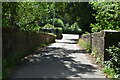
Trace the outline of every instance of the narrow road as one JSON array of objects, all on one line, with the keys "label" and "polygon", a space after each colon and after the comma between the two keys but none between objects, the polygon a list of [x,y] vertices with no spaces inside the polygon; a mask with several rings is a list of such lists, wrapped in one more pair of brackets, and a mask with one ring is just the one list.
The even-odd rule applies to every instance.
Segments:
[{"label": "narrow road", "polygon": [[38,53],[40,54],[32,55],[26,58],[26,62],[13,74],[12,78],[105,78],[105,77],[101,71],[97,68],[98,66],[92,63],[88,57],[87,57],[85,52],[79,49],[81,48],[77,45],[77,40],[79,37],[78,35],[68,34],[63,34],[63,39],[61,40],[56,40],[56,42],[50,45],[41,51]]}]

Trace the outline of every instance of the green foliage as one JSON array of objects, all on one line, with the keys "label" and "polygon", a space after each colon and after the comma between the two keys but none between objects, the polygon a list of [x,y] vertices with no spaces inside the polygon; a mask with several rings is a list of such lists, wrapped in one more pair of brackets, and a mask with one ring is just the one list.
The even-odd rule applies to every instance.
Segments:
[{"label": "green foliage", "polygon": [[20,63],[20,58],[23,57],[24,54],[16,53],[15,53],[11,55],[10,56],[4,59],[3,59],[2,63],[3,67],[2,65],[3,69],[3,71],[2,74],[3,72],[2,77],[5,78],[8,76],[18,63]]},{"label": "green foliage", "polygon": [[113,68],[105,67],[103,68],[103,72],[107,74],[108,75],[110,76],[107,78],[117,78],[119,77],[115,75],[117,75],[114,70]]},{"label": "green foliage", "polygon": [[54,26],[48,23],[42,28],[56,28]]},{"label": "green foliage", "polygon": [[[3,2],[2,7],[3,12],[2,16],[3,18],[2,20],[3,24],[2,22],[3,27],[20,28],[21,30],[21,28],[25,30],[31,30],[33,29],[34,31],[34,26],[36,29],[36,26],[33,25],[36,25],[36,21],[43,19],[44,17],[48,17],[49,7],[51,7],[51,4],[50,3],[40,2],[18,2],[20,3],[14,2]],[[31,29],[28,29],[29,28]]]},{"label": "green foliage", "polygon": [[101,64],[102,66],[102,59],[99,54],[97,50],[97,48],[93,48],[92,51],[91,55],[95,58],[96,61],[94,62]]},{"label": "green foliage", "polygon": [[67,33],[71,31],[69,27],[70,27],[69,23],[65,24],[65,26],[63,28],[63,33]]},{"label": "green foliage", "polygon": [[107,49],[106,50],[107,52],[110,56],[111,57],[110,60],[106,61],[105,62],[103,71],[113,78],[120,78],[120,48],[119,47],[115,47],[114,45],[112,46],[111,46]]},{"label": "green foliage", "polygon": [[91,6],[88,2],[83,2],[85,3],[81,2],[72,2],[68,3],[68,4],[66,8],[66,14],[67,12],[66,17],[70,18],[68,20],[70,24],[74,24],[72,23],[77,22],[79,26],[80,30],[81,28],[83,32],[87,31],[90,32],[91,30],[90,23],[94,23],[95,21],[95,19],[93,15],[91,15],[95,12],[94,11]]},{"label": "green foliage", "polygon": [[54,28],[59,30],[59,32],[57,32],[62,34],[62,28],[58,27],[56,27]]},{"label": "green foliage", "polygon": [[60,19],[55,19],[57,18],[53,19],[54,23],[54,26],[61,27],[65,26],[64,25],[62,20]]},{"label": "green foliage", "polygon": [[17,18],[17,10],[16,10],[19,3],[15,2],[14,3],[10,2],[9,3],[7,2],[3,2],[2,5],[2,26],[5,27],[14,27],[15,25],[15,21]]},{"label": "green foliage", "polygon": [[23,27],[19,28],[22,30],[27,31],[36,31],[34,32],[40,31],[41,27],[38,26],[38,24],[30,24],[32,25],[27,25]]},{"label": "green foliage", "polygon": [[78,44],[84,48],[85,48],[87,52],[90,52],[91,50],[90,44],[81,39],[79,39]]},{"label": "green foliage", "polygon": [[[90,28],[89,24],[92,22],[94,22],[94,18],[91,14],[93,13],[93,9],[92,9],[90,4],[86,3],[76,2],[75,3],[71,2],[70,3],[62,2],[58,3],[52,2],[20,2],[19,3],[17,2],[11,3],[13,2],[3,2],[2,8],[3,12],[2,17],[3,17],[2,21],[3,23],[1,24],[5,27],[17,28],[27,30],[38,30],[36,26],[36,21],[38,22],[40,27],[41,27],[48,23],[53,25],[57,27],[63,27],[65,23],[66,24],[69,23],[70,25],[70,26],[76,22],[78,22],[77,26],[78,25],[79,25],[78,27],[84,31],[88,31],[89,32],[91,28]],[[73,30],[73,27],[67,30]],[[77,30],[77,27],[76,27],[74,31]],[[86,12],[87,9],[87,14]],[[28,29],[29,28],[31,29]]]},{"label": "green foliage", "polygon": [[120,74],[120,48],[116,47],[113,45],[114,46],[110,47],[107,49],[106,50],[111,57],[111,59],[110,60],[105,62],[106,66],[110,68],[112,68],[116,71],[115,72]]},{"label": "green foliage", "polygon": [[91,53],[93,57],[97,58],[98,53],[97,48],[95,48],[91,51],[93,52]]},{"label": "green foliage", "polygon": [[64,33],[70,33],[77,34],[81,34],[82,32],[82,31],[79,27],[77,23],[75,22],[74,24],[70,25],[68,23],[63,27]]},{"label": "green foliage", "polygon": [[51,19],[43,19],[43,20],[38,22],[38,23],[41,27],[41,24],[43,26],[48,23],[55,26],[56,27],[63,27],[64,25],[63,21],[61,19],[55,18],[56,19],[49,18]]},{"label": "green foliage", "polygon": [[93,14],[95,16],[97,23],[93,24],[91,24],[92,30],[92,32],[97,32],[101,30],[120,30],[120,26],[119,28],[120,24],[120,6],[119,2],[91,2],[93,9],[97,11],[95,12],[97,13]]},{"label": "green foliage", "polygon": [[54,26],[48,23],[49,24],[47,24],[42,28],[44,32],[51,33],[55,34],[57,39],[61,39],[62,37],[62,28],[58,27],[54,27]]},{"label": "green foliage", "polygon": [[78,25],[79,24],[76,23],[72,24],[70,28],[71,28],[72,31],[77,32],[79,32],[77,33],[81,32],[81,30]]},{"label": "green foliage", "polygon": [[[79,24],[77,24],[80,29],[82,29],[83,32],[87,31],[90,32],[91,30],[90,23],[94,23],[95,21],[95,19],[93,15],[91,15],[95,12],[94,11],[91,6],[88,2],[83,2],[85,3],[81,2],[62,2],[58,3],[54,3],[55,5],[54,4],[55,12],[55,18],[59,18],[63,20],[61,21],[63,21],[65,26],[63,27],[66,27],[67,22],[70,26],[76,22]],[[67,32],[69,31],[70,33],[70,29],[66,29],[66,33]]]}]

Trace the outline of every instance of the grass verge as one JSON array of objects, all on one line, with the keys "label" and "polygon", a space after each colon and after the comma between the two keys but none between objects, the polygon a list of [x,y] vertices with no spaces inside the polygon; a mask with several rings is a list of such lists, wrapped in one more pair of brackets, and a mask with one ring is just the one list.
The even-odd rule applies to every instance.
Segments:
[{"label": "grass verge", "polygon": [[90,52],[91,50],[90,44],[81,39],[79,39],[78,43],[81,47],[82,45],[82,48],[85,48],[87,52]]},{"label": "grass verge", "polygon": [[102,71],[106,74],[106,77],[112,79],[110,80],[120,80],[120,78],[118,79],[118,75],[117,74],[114,70],[114,69],[107,67],[103,67]]}]

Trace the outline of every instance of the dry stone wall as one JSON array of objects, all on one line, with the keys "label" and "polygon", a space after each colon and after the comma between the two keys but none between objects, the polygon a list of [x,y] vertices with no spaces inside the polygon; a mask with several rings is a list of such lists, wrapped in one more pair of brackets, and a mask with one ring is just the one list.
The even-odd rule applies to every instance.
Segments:
[{"label": "dry stone wall", "polygon": [[96,50],[97,54],[97,57],[99,57],[104,61],[111,59],[110,58],[107,52],[106,51],[106,50],[109,46],[116,45],[117,47],[118,43],[119,41],[120,43],[120,31],[112,30],[103,30],[103,31],[92,33],[80,36],[82,37],[80,38],[86,42],[86,43],[90,43],[92,51],[91,49],[91,52],[95,52]]}]

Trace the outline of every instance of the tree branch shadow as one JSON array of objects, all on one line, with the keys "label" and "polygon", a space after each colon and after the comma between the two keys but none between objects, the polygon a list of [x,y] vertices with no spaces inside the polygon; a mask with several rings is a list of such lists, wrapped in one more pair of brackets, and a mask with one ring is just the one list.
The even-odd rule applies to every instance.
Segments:
[{"label": "tree branch shadow", "polygon": [[86,64],[81,64],[81,62],[76,61],[75,62],[74,57],[67,56],[70,54],[80,53],[83,51],[77,50],[68,50],[64,48],[48,47],[42,51],[39,52],[39,55],[38,53],[28,57],[28,58],[24,59],[26,60],[26,64],[17,71],[20,73],[14,73],[14,77],[19,77],[19,78],[23,77],[23,78],[25,77],[32,78],[30,77],[35,78],[63,78],[72,77],[70,76],[75,77],[81,77],[81,76],[77,74],[85,74],[89,72],[92,73],[94,73],[96,68],[90,65]]}]

